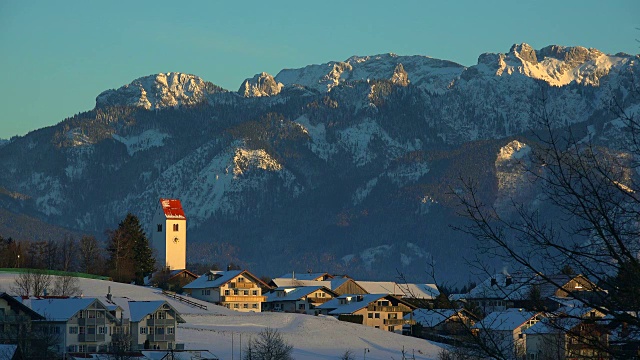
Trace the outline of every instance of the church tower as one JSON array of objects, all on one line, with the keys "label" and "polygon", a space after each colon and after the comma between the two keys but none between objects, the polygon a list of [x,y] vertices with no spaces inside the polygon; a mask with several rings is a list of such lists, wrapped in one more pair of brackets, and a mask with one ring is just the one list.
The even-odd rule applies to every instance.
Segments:
[{"label": "church tower", "polygon": [[161,199],[154,214],[152,225],[152,243],[157,252],[157,262],[170,270],[186,269],[186,217],[179,199]]}]

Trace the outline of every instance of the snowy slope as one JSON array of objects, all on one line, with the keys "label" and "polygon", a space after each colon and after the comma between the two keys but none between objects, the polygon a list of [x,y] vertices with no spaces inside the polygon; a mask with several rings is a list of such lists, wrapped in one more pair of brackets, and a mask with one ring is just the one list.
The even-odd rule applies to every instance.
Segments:
[{"label": "snowy slope", "polygon": [[[293,357],[299,360],[326,359],[336,359],[350,348],[357,358],[365,348],[370,349],[365,358],[374,360],[379,359],[399,358],[403,347],[410,354],[415,351],[416,359],[436,359],[441,347],[425,340],[399,335],[382,330],[340,321],[330,317],[283,313],[241,313],[208,303],[208,310],[191,307],[163,295],[158,289],[91,279],[80,279],[80,286],[85,297],[106,295],[109,286],[114,297],[126,296],[134,300],[166,300],[182,314],[187,323],[178,325],[177,340],[185,344],[186,349],[209,350],[222,359],[229,359],[233,356],[240,359],[240,336],[244,344],[263,329],[270,327],[278,330],[294,348]],[[9,291],[13,282],[14,274],[0,272],[0,291]],[[232,335],[234,339],[234,348],[230,347]]]}]

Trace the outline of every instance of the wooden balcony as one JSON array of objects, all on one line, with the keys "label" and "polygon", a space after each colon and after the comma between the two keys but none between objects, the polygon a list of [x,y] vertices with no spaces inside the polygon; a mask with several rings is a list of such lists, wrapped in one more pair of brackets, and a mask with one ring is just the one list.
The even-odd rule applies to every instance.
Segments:
[{"label": "wooden balcony", "polygon": [[253,288],[257,288],[257,287],[254,283],[250,282],[236,282],[234,283],[230,283],[230,288],[248,289]]},{"label": "wooden balcony", "polygon": [[312,303],[319,304],[323,304],[333,299],[331,298],[325,298],[309,297],[311,298],[307,298],[307,302]]},{"label": "wooden balcony", "polygon": [[395,319],[384,319],[383,321],[384,325],[415,325],[415,320]]},{"label": "wooden balcony", "polygon": [[239,295],[232,295],[230,296],[221,296],[220,298],[220,302],[265,302],[267,297],[263,296]]},{"label": "wooden balcony", "polygon": [[367,307],[367,311],[382,312],[401,312],[405,313],[412,312],[410,308],[404,305],[394,306],[382,306],[370,305],[368,306]]}]

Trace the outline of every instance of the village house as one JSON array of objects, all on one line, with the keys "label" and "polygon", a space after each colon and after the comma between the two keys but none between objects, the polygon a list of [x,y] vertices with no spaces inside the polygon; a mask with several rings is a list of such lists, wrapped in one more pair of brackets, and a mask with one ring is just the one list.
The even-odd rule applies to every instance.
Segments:
[{"label": "village house", "polygon": [[459,309],[423,309],[419,308],[404,316],[404,320],[412,320],[416,323],[416,327],[420,329],[420,333],[412,333],[416,336],[443,335],[466,335],[470,333],[472,328],[479,319],[475,315],[463,308]]},{"label": "village house", "polygon": [[286,288],[308,286],[322,286],[340,295],[345,294],[368,294],[368,292],[354,280],[348,277],[335,277],[325,280],[303,280],[295,278],[274,278],[271,282],[272,287],[281,288]]},{"label": "village house", "polygon": [[266,294],[266,300],[263,304],[263,311],[272,311],[295,312],[317,315],[321,312],[314,308],[325,303],[338,295],[338,294],[322,286],[304,286],[301,287],[277,288]]},{"label": "village house", "polygon": [[25,337],[25,334],[31,331],[31,325],[32,321],[38,321],[43,320],[46,318],[39,314],[20,302],[20,301],[6,293],[0,293],[0,343],[17,343],[18,339]]},{"label": "village house", "polygon": [[516,358],[521,358],[527,353],[526,348],[526,336],[525,331],[539,321],[544,316],[539,312],[531,312],[515,308],[513,308],[501,311],[492,312],[479,322],[477,322],[473,328],[478,330],[478,335],[489,350],[507,357]]},{"label": "village house", "polygon": [[263,295],[263,288],[269,288],[269,286],[257,277],[249,272],[245,270],[213,271],[213,270],[199,277],[188,285],[184,286],[184,290],[194,298],[210,302],[227,307],[233,310],[247,312],[251,311],[260,312],[262,308],[262,303],[267,299]]},{"label": "village house", "polygon": [[384,293],[398,297],[410,302],[418,307],[422,307],[424,308],[433,306],[433,302],[439,294],[436,284],[415,284],[391,282],[379,281],[357,281],[357,284],[361,286],[368,293]]},{"label": "village house", "polygon": [[67,353],[108,352],[112,335],[110,331],[117,323],[117,319],[111,314],[103,303],[95,298],[35,298],[33,299],[24,299],[22,302],[45,319],[34,321],[32,326],[41,329],[45,332],[50,334],[56,345],[57,352],[61,354]]},{"label": "village house", "polygon": [[590,308],[575,307],[571,308],[562,308],[537,323],[525,331],[526,337],[526,351],[528,359],[535,360],[554,358],[594,358],[603,359],[609,357],[608,351],[602,351],[608,347],[608,333],[603,319],[605,315],[598,310]]},{"label": "village house", "polygon": [[[487,279],[463,296],[466,301],[477,307],[486,314],[511,308],[527,308],[546,306],[552,310],[561,304],[556,299],[572,299],[574,295],[578,294],[582,297],[594,298],[602,290],[583,275],[569,275],[559,274],[544,277],[538,274],[530,275],[518,273],[513,275],[505,274],[497,274]],[[535,304],[538,300],[541,304]]]},{"label": "village house", "polygon": [[312,272],[304,273],[298,273],[292,272],[294,273],[288,273],[278,277],[279,278],[285,278],[301,280],[316,281],[322,281],[329,280],[334,278],[334,276],[326,272],[320,273],[310,273]]},{"label": "village house", "polygon": [[158,349],[162,350],[179,348],[176,345],[176,331],[178,323],[184,323],[185,321],[175,309],[166,301],[161,300],[157,301],[128,301],[130,329],[132,337],[133,348],[138,350],[145,349]]},{"label": "village house", "polygon": [[321,314],[334,316],[341,320],[359,323],[368,326],[394,332],[401,333],[403,325],[413,325],[413,321],[404,319],[404,315],[410,312],[416,308],[403,300],[387,294],[366,294],[364,295],[342,295],[316,307]]}]

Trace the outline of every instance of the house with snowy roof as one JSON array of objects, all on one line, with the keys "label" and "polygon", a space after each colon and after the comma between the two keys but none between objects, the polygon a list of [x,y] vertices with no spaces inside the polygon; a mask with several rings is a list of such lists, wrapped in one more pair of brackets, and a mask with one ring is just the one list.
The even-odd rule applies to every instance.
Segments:
[{"label": "house with snowy roof", "polygon": [[186,269],[186,246],[187,236],[186,231],[187,225],[186,223],[187,219],[180,200],[176,199],[169,199],[161,198],[154,213],[150,234],[152,245],[157,252],[157,262],[169,270]]},{"label": "house with snowy roof", "polygon": [[416,284],[402,283],[383,281],[356,281],[367,293],[384,293],[403,298],[403,299],[411,301],[421,307],[426,307],[433,303],[433,302],[439,294],[436,284]]},{"label": "house with snowy roof", "polygon": [[[421,331],[428,334],[452,335],[463,334],[468,334],[470,330],[479,319],[473,314],[464,308],[458,309],[425,309],[419,308],[404,316],[404,320],[412,320],[421,327]],[[413,334],[419,336],[420,334]]]},{"label": "house with snowy roof", "polygon": [[186,323],[178,311],[167,302],[162,299],[157,301],[129,301],[128,304],[129,317],[133,348],[138,350],[145,349],[156,349],[165,350],[178,348],[176,341],[176,331],[178,323]]},{"label": "house with snowy roof", "polygon": [[17,343],[18,339],[22,337],[26,333],[30,331],[32,321],[44,320],[44,317],[31,309],[16,298],[6,293],[0,293],[0,343]]},{"label": "house with snowy roof", "polygon": [[528,359],[567,358],[608,358],[610,354],[602,350],[608,348],[609,342],[609,335],[604,314],[596,309],[585,307],[569,307],[559,309],[524,331],[526,338],[526,351]]},{"label": "house with snowy roof", "polygon": [[303,286],[301,287],[277,288],[266,294],[266,299],[263,305],[263,311],[272,311],[295,312],[318,315],[321,312],[315,308],[338,296],[338,294],[323,286]]},{"label": "house with snowy roof", "polygon": [[250,312],[248,311],[261,312],[262,304],[266,299],[263,295],[263,289],[269,289],[269,285],[265,283],[257,277],[246,270],[213,271],[213,269],[182,288],[194,298],[214,303],[238,311]]},{"label": "house with snowy roof", "polygon": [[393,332],[401,333],[403,325],[414,325],[413,321],[404,319],[404,315],[409,313],[416,308],[409,303],[401,299],[388,294],[373,294],[355,295],[349,294],[347,295],[342,295],[316,307],[321,314],[334,316],[341,320],[353,322],[376,328],[382,329]]},{"label": "house with snowy roof", "polygon": [[346,277],[336,277],[326,280],[302,280],[294,278],[274,278],[271,282],[272,287],[286,288],[308,286],[323,286],[338,294],[367,294],[368,292],[353,279]]},{"label": "house with snowy roof", "polygon": [[536,324],[544,315],[539,312],[533,312],[515,308],[511,308],[506,310],[493,312],[489,314],[479,322],[477,322],[473,328],[478,330],[478,334],[486,347],[494,352],[502,354],[509,358],[521,358],[527,353],[526,348],[526,337],[525,330]]},{"label": "house with snowy roof", "polygon": [[278,277],[281,278],[287,278],[301,280],[322,281],[329,280],[335,277],[326,272],[312,273],[313,272],[301,273],[297,273],[293,272],[291,273],[284,274]]},{"label": "house with snowy roof", "polygon": [[55,337],[56,347],[57,352],[61,354],[74,353],[85,353],[108,352],[111,341],[112,333],[110,329],[117,325],[117,321],[102,302],[95,298],[31,298],[23,299],[23,303],[44,318],[33,322],[34,327],[39,328]]},{"label": "house with snowy roof", "polygon": [[549,309],[558,308],[563,301],[567,301],[577,296],[593,299],[604,291],[583,275],[569,275],[561,274],[544,276],[540,274],[526,274],[518,273],[513,275],[505,274],[497,274],[483,281],[464,296],[465,300],[480,308],[486,314],[511,308],[532,308],[533,302],[540,298]]}]

